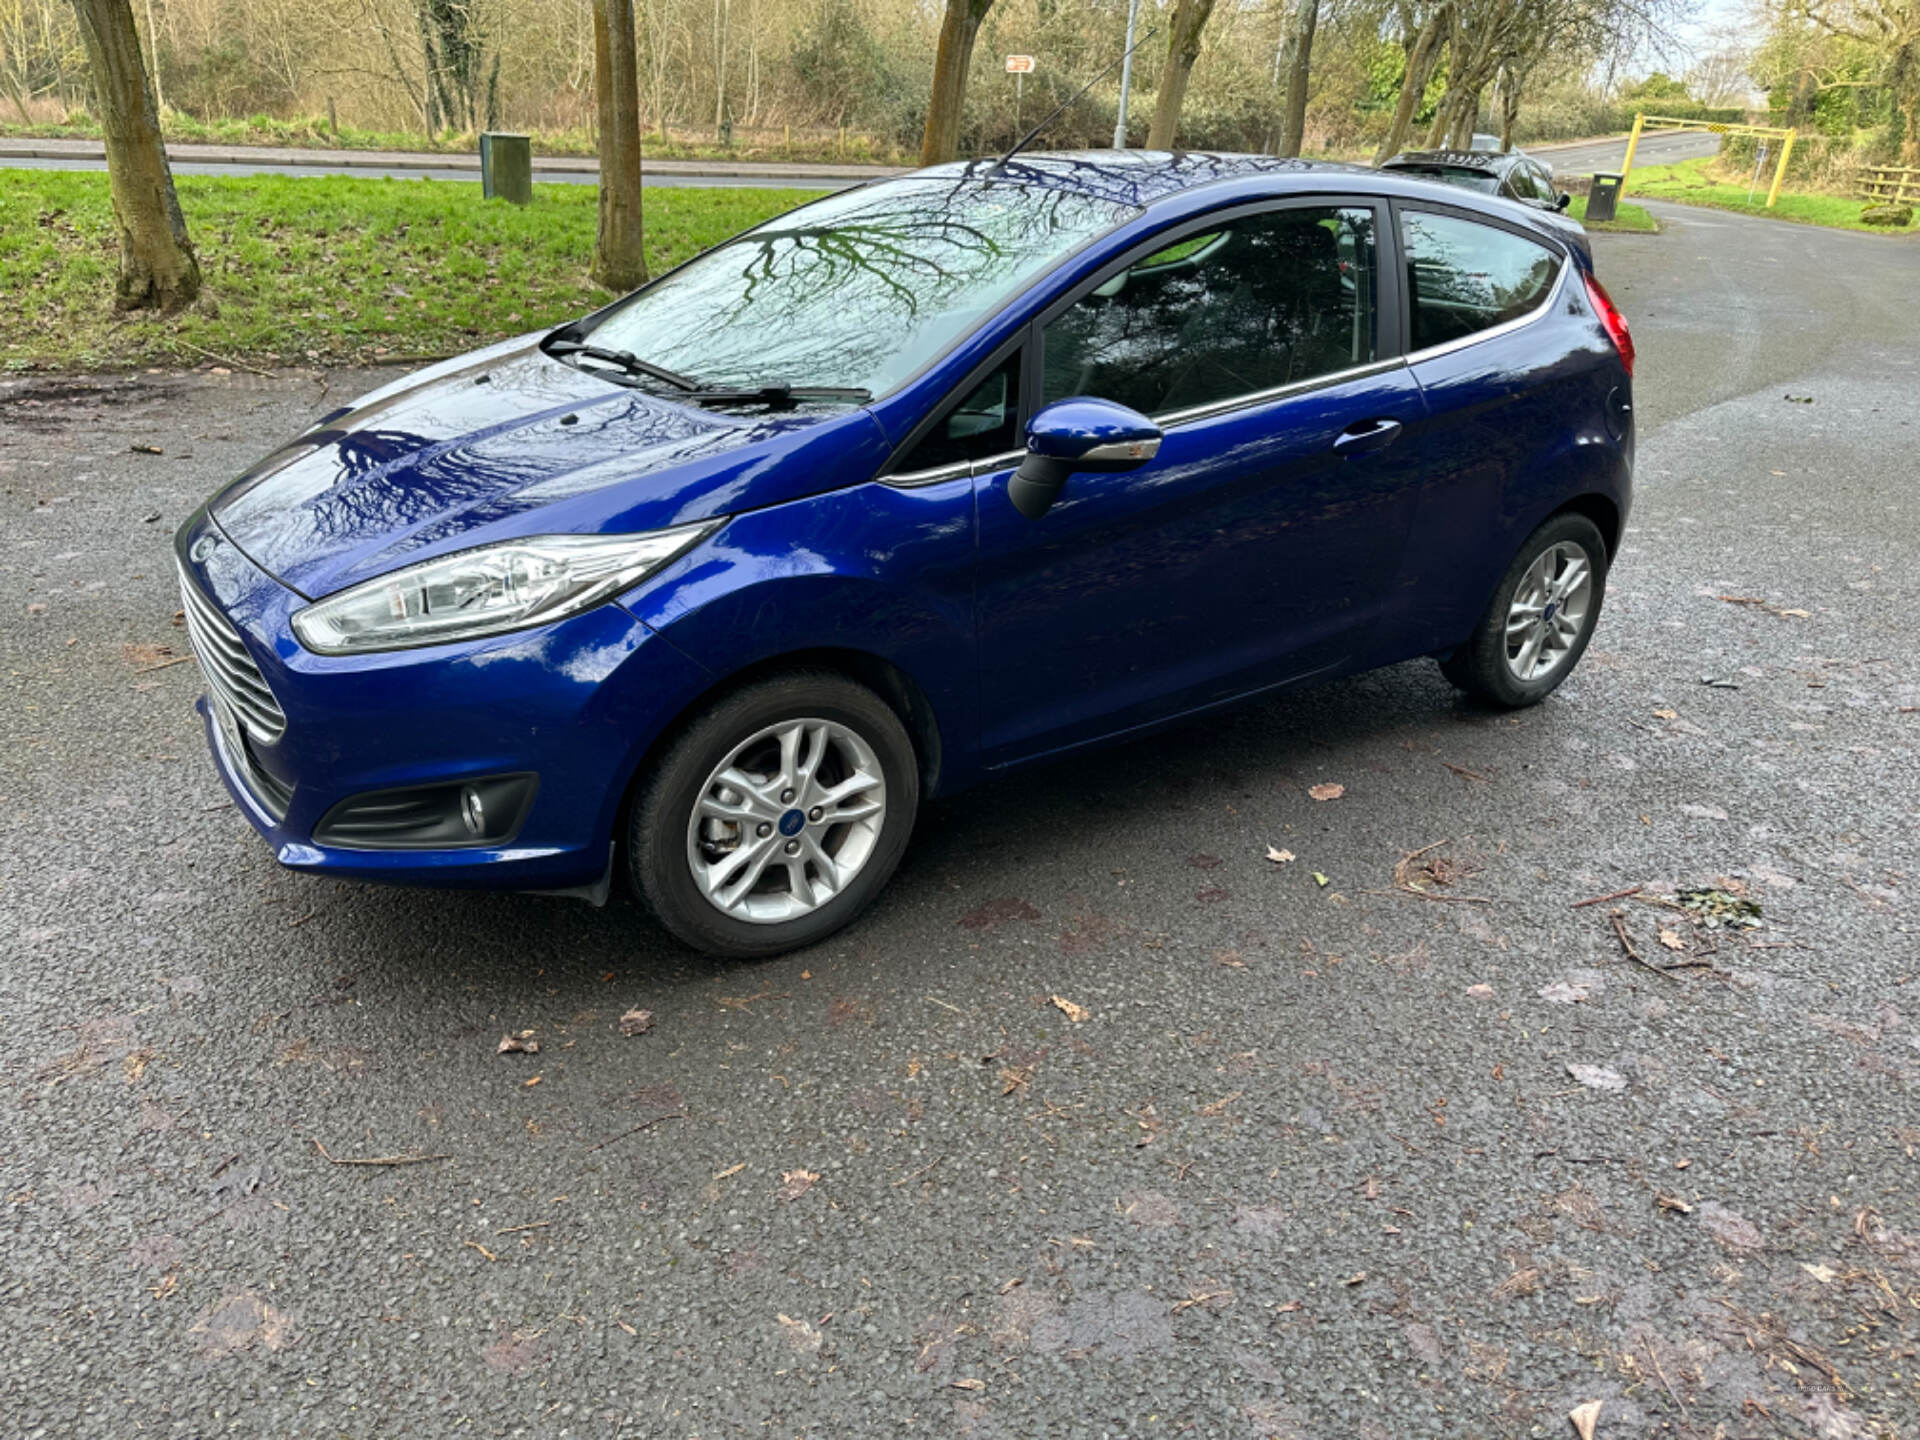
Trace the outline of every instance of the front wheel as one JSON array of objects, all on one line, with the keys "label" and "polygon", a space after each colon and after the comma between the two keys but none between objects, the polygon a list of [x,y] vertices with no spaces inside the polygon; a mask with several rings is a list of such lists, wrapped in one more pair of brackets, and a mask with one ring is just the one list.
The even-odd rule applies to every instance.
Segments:
[{"label": "front wheel", "polygon": [[1511,709],[1543,701],[1572,671],[1588,645],[1600,614],[1607,575],[1607,551],[1597,527],[1582,515],[1567,513],[1550,518],[1524,542],[1468,641],[1441,663],[1443,672],[1454,685],[1487,703]]},{"label": "front wheel", "polygon": [[641,784],[629,828],[631,874],[643,899],[667,930],[697,950],[740,959],[769,956],[816,942],[851,922],[882,889],[903,854],[918,808],[919,776],[913,744],[896,712],[873,692],[832,672],[803,672],[756,682],[727,697],[677,738]]}]

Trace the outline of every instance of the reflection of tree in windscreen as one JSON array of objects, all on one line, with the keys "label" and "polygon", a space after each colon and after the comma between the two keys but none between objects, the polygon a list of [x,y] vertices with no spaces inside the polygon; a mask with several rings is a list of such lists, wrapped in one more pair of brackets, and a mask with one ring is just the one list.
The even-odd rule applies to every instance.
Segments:
[{"label": "reflection of tree in windscreen", "polygon": [[682,284],[670,279],[608,325],[608,333],[647,358],[694,375],[707,384],[846,384],[881,390],[908,373],[966,330],[1044,262],[1126,217],[1112,203],[1072,192],[956,176],[951,183],[879,187],[867,200],[810,224],[807,210],[754,231],[691,267]]}]

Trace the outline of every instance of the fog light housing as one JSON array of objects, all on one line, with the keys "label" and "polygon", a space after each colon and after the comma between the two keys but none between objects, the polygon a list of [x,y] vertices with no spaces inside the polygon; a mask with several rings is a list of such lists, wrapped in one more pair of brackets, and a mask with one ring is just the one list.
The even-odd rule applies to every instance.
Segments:
[{"label": "fog light housing", "polygon": [[314,829],[315,843],[341,848],[375,850],[469,848],[506,845],[517,835],[537,791],[538,776],[524,773],[389,789],[355,795],[333,806]]}]

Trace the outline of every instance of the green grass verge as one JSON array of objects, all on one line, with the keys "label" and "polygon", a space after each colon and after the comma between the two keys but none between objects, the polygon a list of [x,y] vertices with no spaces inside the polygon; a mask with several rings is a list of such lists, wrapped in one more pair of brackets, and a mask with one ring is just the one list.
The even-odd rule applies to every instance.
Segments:
[{"label": "green grass verge", "polygon": [[1572,219],[1582,222],[1591,230],[1603,232],[1658,233],[1660,227],[1651,214],[1643,207],[1623,202],[1617,204],[1614,219],[1610,222],[1590,222],[1586,220],[1587,196],[1575,195],[1571,200],[1567,213]]},{"label": "green grass verge", "polygon": [[[191,312],[168,320],[114,315],[110,305],[118,252],[105,174],[0,170],[0,368],[89,369],[207,361],[207,352],[252,363],[343,363],[455,353],[580,314],[610,298],[586,276],[596,228],[596,187],[537,184],[532,205],[482,200],[477,184],[336,177],[177,177],[175,185],[216,313]],[[674,187],[646,192],[648,265],[659,271],[816,195],[817,191]]]},{"label": "green grass verge", "polygon": [[1764,173],[1752,188],[1744,180],[1730,180],[1715,170],[1715,159],[1707,158],[1635,169],[1629,177],[1627,189],[1635,195],[1814,225],[1887,234],[1913,234],[1920,230],[1920,223],[1896,229],[1861,224],[1859,217],[1867,201],[1839,196],[1783,190],[1772,210],[1764,206],[1769,179]]}]

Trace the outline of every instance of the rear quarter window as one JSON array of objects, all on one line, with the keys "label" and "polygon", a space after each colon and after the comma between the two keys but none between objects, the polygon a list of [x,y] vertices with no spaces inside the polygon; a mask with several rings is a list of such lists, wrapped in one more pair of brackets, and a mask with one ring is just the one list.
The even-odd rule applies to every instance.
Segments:
[{"label": "rear quarter window", "polygon": [[1514,233],[1457,217],[1414,211],[1402,211],[1402,234],[1412,325],[1412,349],[1416,351],[1457,340],[1528,315],[1544,302],[1558,275],[1562,258],[1549,248]]}]

